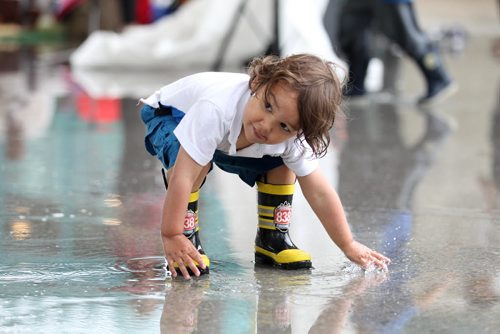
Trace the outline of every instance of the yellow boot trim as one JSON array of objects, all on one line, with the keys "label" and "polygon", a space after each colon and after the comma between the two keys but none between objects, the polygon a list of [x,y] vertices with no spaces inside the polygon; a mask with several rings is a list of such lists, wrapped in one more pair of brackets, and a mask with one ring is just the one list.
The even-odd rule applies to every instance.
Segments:
[{"label": "yellow boot trim", "polygon": [[197,201],[199,198],[199,190],[191,193],[190,192],[189,203],[191,203]]},{"label": "yellow boot trim", "polygon": [[[201,254],[202,259],[204,264],[205,264],[206,268],[209,268],[210,266],[210,261],[207,255],[203,254]],[[179,268],[179,267],[177,263],[178,262],[174,262],[174,268]],[[199,268],[201,268],[198,262],[194,261],[195,265]]]},{"label": "yellow boot trim", "polygon": [[271,229],[275,230],[276,229],[274,221],[274,211],[275,207],[270,206],[258,205],[258,227],[262,228]]},{"label": "yellow boot trim", "polygon": [[284,264],[298,262],[307,261],[311,261],[311,257],[309,253],[299,249],[287,249],[282,251],[277,254],[273,253],[255,245],[255,251],[271,258],[278,264]]},{"label": "yellow boot trim", "polygon": [[257,207],[258,209],[258,213],[260,216],[267,217],[272,218],[273,220],[275,207],[274,206],[270,206],[260,205],[260,203]]},{"label": "yellow boot trim", "polygon": [[266,219],[259,217],[258,222],[258,227],[267,229],[276,230],[276,226],[275,225],[274,220],[270,219]]},{"label": "yellow boot trim", "polygon": [[[201,255],[202,257],[203,263],[205,264],[206,268],[209,268],[210,266],[210,261],[207,255],[203,254]],[[198,267],[198,264],[195,260],[195,263]]]},{"label": "yellow boot trim", "polygon": [[257,182],[258,191],[261,192],[274,195],[293,195],[295,186],[294,184],[284,185],[277,185],[269,184],[261,182]]}]

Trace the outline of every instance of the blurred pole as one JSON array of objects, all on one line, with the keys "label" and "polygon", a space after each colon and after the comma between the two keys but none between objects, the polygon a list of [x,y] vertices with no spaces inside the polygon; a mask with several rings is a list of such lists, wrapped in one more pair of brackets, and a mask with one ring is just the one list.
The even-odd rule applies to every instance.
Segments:
[{"label": "blurred pole", "polygon": [[33,28],[34,22],[33,13],[33,9],[34,1],[32,0],[23,0],[19,2],[20,4],[20,12],[21,26],[29,28]]},{"label": "blurred pole", "polygon": [[[248,0],[242,0],[240,3],[227,32],[224,37],[220,46],[217,54],[216,59],[211,69],[214,71],[218,71],[221,69],[224,59],[226,53],[230,42],[236,30],[236,26],[244,13]],[[273,36],[271,41],[264,53],[264,55],[269,55],[271,54],[279,56],[281,55],[279,33],[279,0],[274,0],[273,5],[274,14],[273,31]]]},{"label": "blurred pole", "polygon": [[274,33],[273,39],[267,51],[266,50],[266,55],[270,55],[271,54],[279,56],[281,55],[280,43],[279,32],[279,23],[280,23],[279,19],[280,11],[279,0],[274,0],[273,7],[274,5],[274,20],[273,35]]},{"label": "blurred pole", "polygon": [[223,39],[218,51],[215,62],[212,66],[212,71],[219,71],[223,63],[224,57],[227,50],[230,42],[236,30],[237,25],[239,21],[245,10],[247,4],[247,0],[242,0],[238,6],[231,23]]},{"label": "blurred pole", "polygon": [[100,29],[101,12],[100,7],[99,0],[90,0],[89,3],[88,32],[89,36],[91,33]]}]

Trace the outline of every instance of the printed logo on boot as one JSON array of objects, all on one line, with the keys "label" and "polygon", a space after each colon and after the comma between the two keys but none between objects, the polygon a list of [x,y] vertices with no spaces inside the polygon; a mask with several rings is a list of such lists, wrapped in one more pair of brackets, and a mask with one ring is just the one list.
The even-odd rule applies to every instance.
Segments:
[{"label": "printed logo on boot", "polygon": [[287,232],[289,227],[289,224],[291,219],[292,209],[291,204],[285,201],[285,202],[280,204],[275,208],[274,213],[274,219],[275,227],[282,232]]},{"label": "printed logo on boot", "polygon": [[195,212],[191,210],[187,210],[186,213],[184,221],[184,230],[183,234],[187,237],[189,237],[194,234],[196,227],[196,214]]}]

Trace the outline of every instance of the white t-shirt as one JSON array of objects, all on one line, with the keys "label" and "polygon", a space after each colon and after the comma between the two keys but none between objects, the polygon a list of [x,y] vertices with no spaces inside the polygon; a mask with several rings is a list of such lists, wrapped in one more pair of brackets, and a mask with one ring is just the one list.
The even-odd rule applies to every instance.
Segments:
[{"label": "white t-shirt", "polygon": [[204,72],[185,77],[173,83],[163,87],[147,98],[140,101],[154,108],[159,107],[159,102],[164,106],[170,106],[186,113],[174,132],[181,145],[194,161],[203,166],[211,161],[216,150],[224,151],[227,155],[258,158],[266,155],[282,157],[284,164],[298,176],[305,176],[314,171],[318,164],[317,160],[313,157],[311,148],[304,142],[305,149],[292,138],[282,143],[271,145],[257,143],[237,151],[236,146],[237,139],[242,129],[243,115],[247,103],[250,98],[249,78],[247,74],[238,73]]}]

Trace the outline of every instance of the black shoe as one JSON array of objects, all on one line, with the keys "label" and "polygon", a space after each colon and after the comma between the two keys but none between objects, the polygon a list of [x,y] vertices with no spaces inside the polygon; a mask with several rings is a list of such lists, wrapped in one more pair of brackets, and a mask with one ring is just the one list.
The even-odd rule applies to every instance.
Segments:
[{"label": "black shoe", "polygon": [[426,54],[416,61],[421,70],[425,78],[427,86],[427,93],[423,97],[419,98],[418,103],[419,106],[427,106],[442,101],[456,92],[457,88],[449,76],[444,66],[442,58],[438,50],[431,46]]},{"label": "black shoe", "polygon": [[418,100],[418,106],[429,106],[440,102],[446,99],[452,95],[456,92],[458,88],[456,84],[450,80],[446,80],[438,82],[434,82],[429,86],[427,94]]},{"label": "black shoe", "polygon": [[299,249],[294,245],[288,233],[277,230],[259,228],[255,240],[255,261],[259,264],[264,264],[273,265],[283,269],[308,269],[312,267],[311,257],[309,253]]}]

